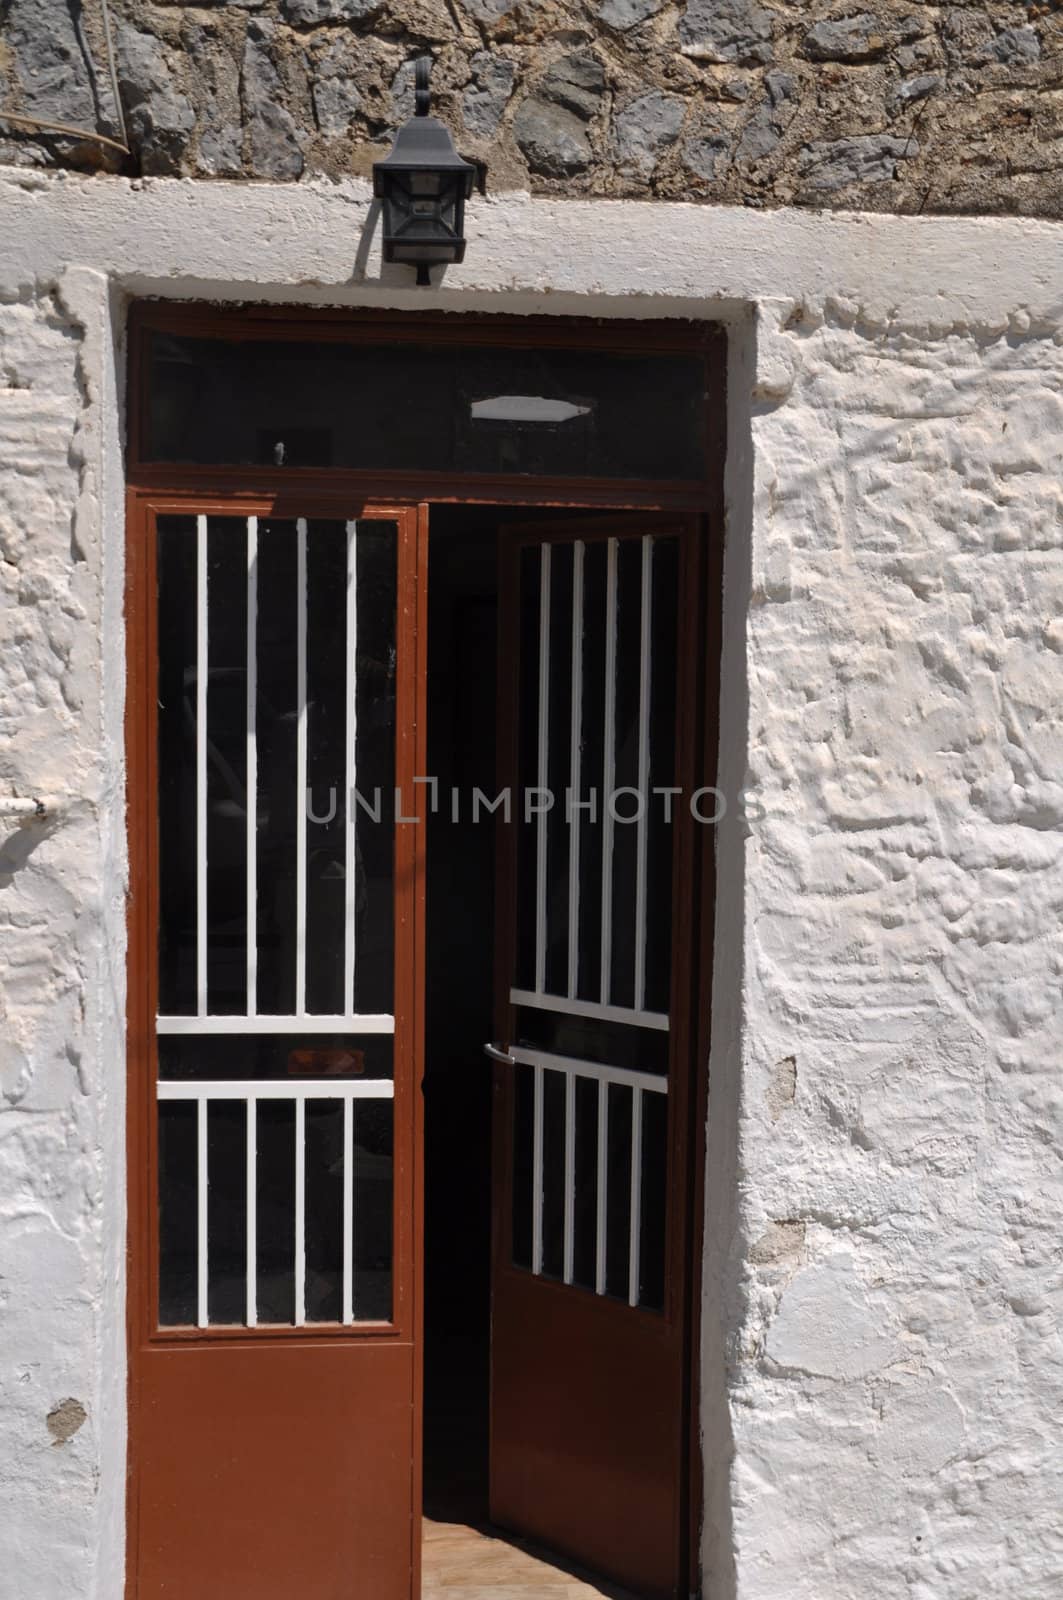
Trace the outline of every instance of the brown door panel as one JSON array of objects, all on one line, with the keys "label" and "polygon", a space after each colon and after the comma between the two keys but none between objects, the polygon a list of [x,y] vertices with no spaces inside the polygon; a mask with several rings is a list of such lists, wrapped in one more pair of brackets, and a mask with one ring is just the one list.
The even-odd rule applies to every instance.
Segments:
[{"label": "brown door panel", "polygon": [[651,1600],[673,1600],[678,1543],[677,1471],[683,1441],[681,1366],[667,1329],[653,1317],[633,1315],[587,1292],[569,1290],[514,1272],[497,1300],[494,1326],[491,1520],[541,1540]]},{"label": "brown door panel", "polygon": [[150,1350],[141,1357],[140,1411],[145,1448],[140,1474],[137,1600],[193,1595],[199,1600],[351,1600],[411,1600],[410,1560],[395,1557],[409,1548],[413,1413],[411,1405],[413,1350],[410,1344],[371,1348],[336,1343],[307,1349],[284,1344]]}]

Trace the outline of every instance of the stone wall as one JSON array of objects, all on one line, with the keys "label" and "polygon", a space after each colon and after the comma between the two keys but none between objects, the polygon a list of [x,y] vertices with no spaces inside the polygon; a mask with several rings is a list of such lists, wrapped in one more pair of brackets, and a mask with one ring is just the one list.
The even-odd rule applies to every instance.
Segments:
[{"label": "stone wall", "polygon": [[[0,127],[0,162],[116,168],[132,173],[295,180],[309,174],[365,174],[412,108],[412,60],[424,51],[433,54],[436,103],[467,154],[487,161],[491,187],[570,195],[637,196],[905,212],[1003,212],[1063,216],[1063,11],[1058,0],[988,0],[937,5],[918,0],[835,0],[372,0],[206,0],[200,5],[111,0],[117,85],[131,157],[76,138]],[[0,0],[0,105],[25,116],[64,122],[122,139],[100,0]]]}]

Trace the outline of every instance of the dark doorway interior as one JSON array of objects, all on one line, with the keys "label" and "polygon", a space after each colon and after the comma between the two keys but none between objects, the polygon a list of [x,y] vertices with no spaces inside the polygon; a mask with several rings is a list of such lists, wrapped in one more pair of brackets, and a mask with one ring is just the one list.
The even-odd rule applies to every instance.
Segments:
[{"label": "dark doorway interior", "polygon": [[[432,507],[429,546],[428,775],[438,779],[438,808],[428,823],[425,1097],[425,1183],[424,1504],[428,1515],[454,1521],[481,1521],[487,1514],[490,1266],[490,1068],[481,1048],[491,1029],[494,895],[494,829],[488,816],[471,822],[472,789],[494,794],[497,624],[497,508]],[[451,797],[458,796],[457,821]]]},{"label": "dark doorway interior", "polygon": [[[482,1045],[492,1037],[493,988],[495,824],[488,813],[471,821],[473,788],[493,797],[497,790],[496,741],[498,546],[507,525],[574,516],[573,512],[509,507],[433,505],[429,525],[428,720],[428,774],[438,780],[438,803],[427,824],[425,1147],[424,1509],[428,1516],[454,1522],[483,1523],[488,1516],[488,1441],[490,1358],[491,1146],[491,1073]],[[423,815],[430,793],[425,787],[420,809]]]}]

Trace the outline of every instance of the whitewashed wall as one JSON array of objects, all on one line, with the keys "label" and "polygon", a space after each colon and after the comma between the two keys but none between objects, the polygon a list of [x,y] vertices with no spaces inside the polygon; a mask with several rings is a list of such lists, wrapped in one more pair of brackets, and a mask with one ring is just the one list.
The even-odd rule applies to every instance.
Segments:
[{"label": "whitewashed wall", "polygon": [[514,199],[477,206],[467,264],[442,287],[417,295],[398,272],[376,276],[364,188],[99,181],[0,173],[0,793],[55,793],[64,807],[49,824],[0,825],[0,1591],[1,1600],[120,1600],[124,1471],[124,1208],[120,345],[125,295],[143,292],[349,304],[726,318],[733,329],[722,769],[727,787],[755,786],[763,819],[723,826],[708,1169],[704,1366],[707,1592],[716,1600],[1056,1600],[1063,1588],[1063,1345],[1063,1070],[1060,1066],[1063,878],[1063,230],[1047,224],[844,217]]},{"label": "whitewashed wall", "polygon": [[765,306],[752,432],[755,477],[750,605],[746,617],[749,770],[765,813],[746,841],[737,1200],[729,1314],[729,1410],[734,1442],[733,1535],[742,1600],[1048,1600],[1063,1593],[1063,1180],[1063,340],[1021,315],[921,334],[830,297],[822,304]]}]

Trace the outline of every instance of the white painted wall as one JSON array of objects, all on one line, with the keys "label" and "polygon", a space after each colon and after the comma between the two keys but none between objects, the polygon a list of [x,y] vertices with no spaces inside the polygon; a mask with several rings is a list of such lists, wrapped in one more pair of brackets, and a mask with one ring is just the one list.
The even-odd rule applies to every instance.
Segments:
[{"label": "white painted wall", "polygon": [[1063,1399],[1060,1024],[1063,771],[1063,229],[1020,221],[905,219],[508,198],[474,207],[468,261],[439,288],[415,292],[397,269],[378,277],[365,186],[138,183],[0,171],[0,792],[61,794],[66,807],[51,824],[0,825],[0,1598],[9,1600],[119,1600],[122,1582],[124,1229],[120,348],[124,298],[134,292],[408,307],[723,317],[733,324],[722,767],[726,784],[756,783],[764,820],[723,825],[709,1143],[704,1364],[709,1592],[723,1600],[979,1600],[988,1592],[1039,1600],[1063,1591],[1063,1457],[1057,1443]]}]

